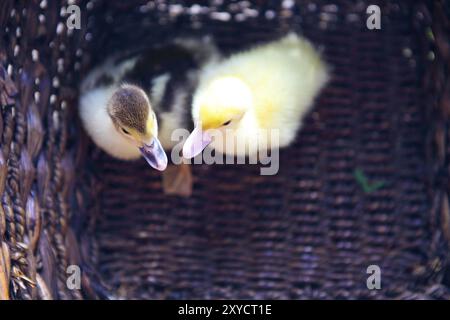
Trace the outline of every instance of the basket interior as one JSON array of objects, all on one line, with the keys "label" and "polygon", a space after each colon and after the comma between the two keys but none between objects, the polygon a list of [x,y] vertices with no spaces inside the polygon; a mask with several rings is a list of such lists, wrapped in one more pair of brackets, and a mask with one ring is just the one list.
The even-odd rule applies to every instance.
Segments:
[{"label": "basket interior", "polygon": [[[97,45],[104,48],[102,52],[147,41],[162,41],[177,34],[212,34],[223,51],[233,51],[272,39],[291,30],[301,33],[316,45],[332,68],[332,80],[317,100],[294,144],[281,151],[280,170],[276,176],[260,176],[258,165],[195,165],[193,169],[195,180],[193,197],[187,199],[163,195],[161,188],[161,176],[142,161],[129,163],[115,160],[96,149],[92,154],[92,168],[101,185],[98,195],[98,218],[94,233],[98,242],[97,270],[115,295],[131,298],[361,298],[423,295],[444,274],[431,268],[442,259],[438,246],[432,246],[430,224],[431,199],[427,193],[426,130],[426,104],[422,78],[427,63],[420,40],[425,27],[413,23],[417,8],[396,1],[383,4],[382,30],[367,30],[366,25],[366,3],[340,4],[306,3],[287,10],[279,5],[259,10],[259,18],[248,17],[245,21],[218,21],[207,15],[194,19],[188,15],[176,22],[160,21],[142,18],[136,11],[115,12],[113,29],[105,22],[97,31],[105,39]],[[366,268],[373,264],[380,266],[383,276],[383,290],[368,290]],[[355,170],[361,170],[372,181],[383,181],[383,187],[375,192],[365,192],[355,177]],[[144,26],[129,37],[126,30],[137,29],[136,24]],[[278,19],[268,19],[270,9],[276,12]],[[215,10],[230,11],[229,6]]]},{"label": "basket interior", "polygon": [[[119,1],[93,0],[44,1],[4,1],[0,3],[0,298],[29,299],[138,298],[159,299],[214,299],[403,298],[407,299],[450,298],[449,248],[450,238],[450,207],[448,199],[449,134],[448,125],[450,50],[448,43],[450,6],[446,1],[261,1],[235,1],[213,0],[165,2],[141,0]],[[280,151],[280,167],[277,176],[260,176],[260,165],[193,165],[194,192],[191,198],[163,195],[160,175],[142,160],[127,162],[112,159],[94,145],[86,135],[77,116],[78,87],[83,76],[108,56],[118,51],[144,49],[180,36],[211,35],[225,55],[281,37],[292,30],[311,40],[331,67],[333,77],[316,101],[293,145]],[[70,3],[81,7],[81,30],[67,30],[64,11]],[[368,30],[366,8],[372,3],[381,7],[381,30]],[[69,265],[81,266],[82,290],[70,290],[67,285]],[[381,290],[368,290],[368,266],[377,264],[381,271]],[[371,183],[383,183],[377,190],[366,191],[361,184],[361,173]]]}]

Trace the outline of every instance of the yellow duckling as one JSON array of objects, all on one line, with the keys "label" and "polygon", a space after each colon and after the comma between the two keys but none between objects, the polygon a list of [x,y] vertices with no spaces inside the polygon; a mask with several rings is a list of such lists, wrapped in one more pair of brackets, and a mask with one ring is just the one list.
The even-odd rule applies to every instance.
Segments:
[{"label": "yellow duckling", "polygon": [[[255,154],[260,149],[278,148],[287,146],[293,141],[301,125],[302,118],[309,110],[315,97],[328,80],[327,67],[313,47],[307,40],[292,33],[281,39],[232,56],[222,61],[208,64],[200,73],[199,85],[194,94],[191,112],[195,127],[183,146],[183,156],[187,158],[195,157],[208,145],[222,153],[240,156]],[[270,138],[267,133],[275,129],[278,133],[278,139]],[[246,148],[236,148],[236,144],[226,143],[229,138],[242,145]]]}]

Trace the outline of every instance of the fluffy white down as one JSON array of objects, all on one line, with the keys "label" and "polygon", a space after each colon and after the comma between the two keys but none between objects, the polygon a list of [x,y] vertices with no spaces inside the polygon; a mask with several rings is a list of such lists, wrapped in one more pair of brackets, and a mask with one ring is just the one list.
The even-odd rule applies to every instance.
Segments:
[{"label": "fluffy white down", "polygon": [[[120,134],[115,128],[110,117],[107,112],[107,103],[113,93],[118,87],[120,80],[128,70],[134,67],[137,59],[132,59],[125,61],[118,65],[113,65],[113,58],[110,58],[101,66],[91,71],[81,84],[81,94],[79,104],[79,113],[85,129],[96,145],[112,156],[120,159],[127,160],[136,159],[140,157],[140,150]],[[102,75],[108,75],[112,77],[114,85],[108,86],[95,87],[98,80]]]},{"label": "fluffy white down", "polygon": [[116,88],[117,87],[112,86],[110,87],[103,87],[91,90],[83,94],[80,99],[80,116],[88,135],[92,138],[96,145],[112,156],[121,159],[128,160],[140,158],[140,152],[138,148],[132,144],[117,131],[114,126],[111,119],[107,113],[106,105],[108,100],[111,96]]},{"label": "fluffy white down", "polygon": [[165,151],[170,151],[178,142],[175,130],[185,128],[184,116],[187,112],[186,107],[187,109],[188,97],[189,93],[183,89],[179,89],[174,91],[174,101],[172,106],[172,110],[167,112],[162,112],[160,115],[160,125],[159,130],[158,137]]},{"label": "fluffy white down", "polygon": [[[321,59],[319,55],[308,41],[294,34],[290,34],[282,39],[232,56],[222,62],[209,64],[201,71],[200,84],[195,94],[192,112],[193,119],[198,119],[201,97],[214,80],[223,77],[236,77],[247,84],[253,96],[253,105],[236,127],[232,128],[235,139],[241,143],[245,141],[249,149],[245,152],[238,152],[237,155],[253,154],[260,149],[283,147],[289,145],[294,139],[301,126],[304,115],[309,111],[318,92],[324,86],[328,79],[327,67]],[[222,139],[215,139],[211,146],[220,152],[236,155],[236,151],[226,146]],[[261,134],[268,129],[276,129],[279,133],[279,141],[267,141],[270,134]]]}]

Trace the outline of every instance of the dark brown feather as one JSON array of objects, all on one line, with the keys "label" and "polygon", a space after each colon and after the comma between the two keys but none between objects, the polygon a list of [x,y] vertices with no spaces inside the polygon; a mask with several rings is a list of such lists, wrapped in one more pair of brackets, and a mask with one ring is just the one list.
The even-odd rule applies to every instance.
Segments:
[{"label": "dark brown feather", "polygon": [[138,133],[145,134],[146,132],[146,124],[149,113],[149,102],[143,91],[138,87],[131,85],[124,85],[116,91],[111,98],[108,105],[108,111],[110,116],[117,126],[124,126],[135,129]]}]

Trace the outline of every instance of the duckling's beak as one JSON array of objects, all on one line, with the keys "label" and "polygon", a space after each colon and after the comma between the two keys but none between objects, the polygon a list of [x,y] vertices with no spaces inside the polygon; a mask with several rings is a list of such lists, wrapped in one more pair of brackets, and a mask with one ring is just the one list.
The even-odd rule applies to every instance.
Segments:
[{"label": "duckling's beak", "polygon": [[166,169],[168,163],[168,159],[166,154],[160,142],[157,138],[153,137],[148,143],[144,143],[142,147],[139,148],[140,152],[149,164],[152,167],[157,170],[162,171]]},{"label": "duckling's beak", "polygon": [[201,153],[203,149],[211,143],[212,139],[211,135],[206,131],[202,131],[201,125],[197,125],[187,139],[183,147],[183,156],[188,159],[192,158]]}]

